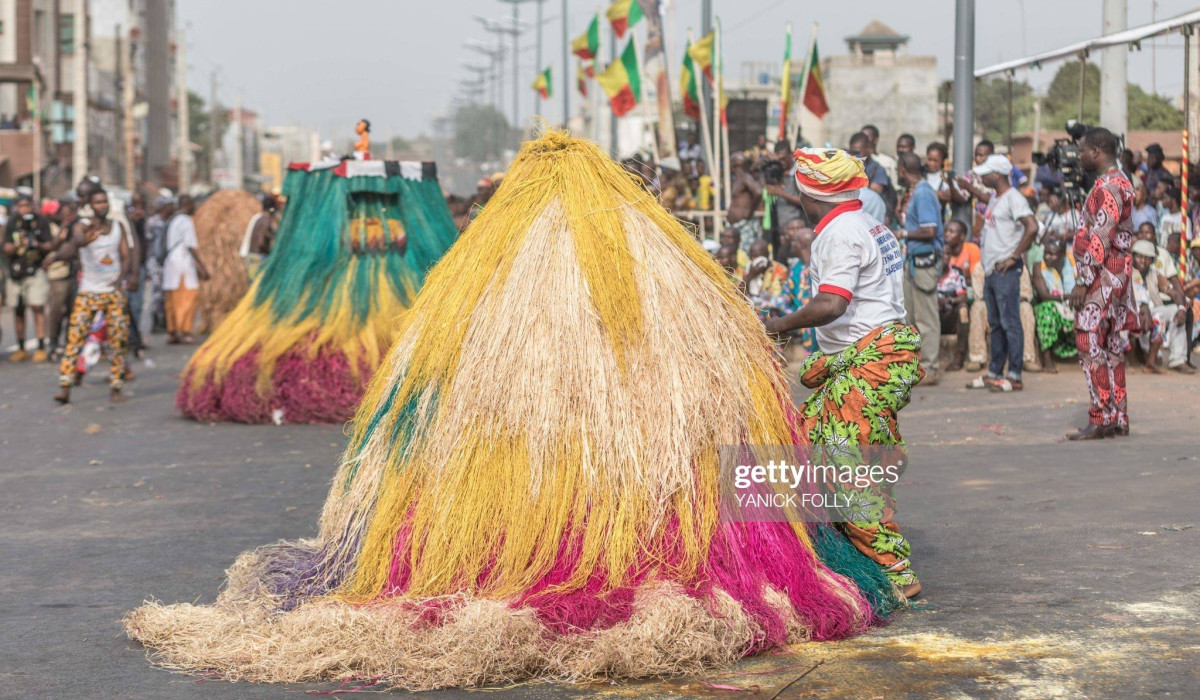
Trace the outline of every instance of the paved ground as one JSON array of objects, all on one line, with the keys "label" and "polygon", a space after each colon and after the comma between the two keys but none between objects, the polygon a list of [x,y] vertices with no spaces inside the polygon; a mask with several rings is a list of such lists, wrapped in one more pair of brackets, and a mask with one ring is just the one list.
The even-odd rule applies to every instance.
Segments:
[{"label": "paved ground", "polygon": [[[1057,376],[1030,376],[1026,392],[1002,397],[966,392],[960,372],[937,388],[920,389],[902,419],[913,463],[900,492],[903,520],[925,588],[925,601],[887,627],[847,643],[802,645],[704,678],[573,688],[539,685],[507,689],[503,695],[538,698],[599,694],[639,697],[747,695],[715,685],[774,692],[820,660],[825,662],[780,696],[788,698],[1067,698],[1200,697],[1200,526],[1200,455],[1196,435],[1199,378],[1130,376],[1132,437],[1089,444],[1063,444],[1061,434],[1085,419],[1085,394],[1077,369],[1066,368]],[[312,687],[259,686],[192,679],[153,668],[120,631],[119,617],[151,594],[166,601],[212,600],[225,568],[240,551],[277,539],[311,535],[344,437],[340,427],[282,427],[196,424],[174,416],[171,401],[185,351],[158,350],[155,367],[139,366],[128,404],[111,408],[98,371],[68,409],[54,407],[52,367],[0,367],[0,697],[246,698],[299,697]]]}]

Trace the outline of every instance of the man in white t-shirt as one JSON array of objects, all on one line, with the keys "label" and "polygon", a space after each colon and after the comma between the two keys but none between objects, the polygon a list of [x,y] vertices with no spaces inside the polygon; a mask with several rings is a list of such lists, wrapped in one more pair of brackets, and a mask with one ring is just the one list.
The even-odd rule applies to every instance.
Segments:
[{"label": "man in white t-shirt", "polygon": [[197,250],[198,246],[192,215],[195,209],[194,199],[184,194],[179,200],[178,213],[169,221],[166,233],[166,257],[164,262],[162,287],[164,291],[168,333],[168,344],[193,343],[192,331],[199,300],[199,282],[210,278]]},{"label": "man in white t-shirt", "polygon": [[1010,183],[1011,163],[1004,155],[992,154],[972,170],[993,193],[987,205],[981,230],[981,263],[984,275],[983,293],[990,330],[990,360],[987,374],[977,378],[967,386],[972,389],[988,389],[996,392],[1022,389],[1024,338],[1020,312],[1020,285],[1025,256],[1038,230],[1036,218],[1025,197]]},{"label": "man in white t-shirt", "polygon": [[[815,225],[809,269],[815,296],[797,311],[765,322],[769,333],[782,334],[796,329],[815,328],[819,351],[808,358],[801,372],[802,383],[814,389],[802,411],[802,430],[814,445],[838,444],[839,450],[856,451],[867,445],[903,445],[896,418],[923,374],[919,364],[921,339],[915,328],[904,324],[903,283],[904,258],[897,239],[888,227],[864,213],[858,192],[869,185],[861,160],[837,149],[803,149],[796,151],[795,175],[803,209]],[[837,523],[837,529],[863,554],[880,566],[888,579],[909,599],[919,594],[921,587],[909,563],[910,545],[897,528],[891,494],[883,493],[882,515],[878,520]]]}]

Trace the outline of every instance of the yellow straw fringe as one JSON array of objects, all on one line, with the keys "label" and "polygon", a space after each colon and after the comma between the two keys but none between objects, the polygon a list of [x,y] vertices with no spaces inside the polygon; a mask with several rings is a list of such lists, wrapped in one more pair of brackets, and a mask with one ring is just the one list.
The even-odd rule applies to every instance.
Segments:
[{"label": "yellow straw fringe", "polygon": [[[372,299],[373,308],[364,321],[355,319],[348,288],[340,289],[331,306],[331,311],[323,320],[316,314],[302,318],[299,311],[281,320],[274,320],[269,303],[255,304],[259,284],[254,283],[238,305],[193,356],[184,375],[190,373],[192,389],[198,389],[210,376],[219,383],[235,362],[257,348],[258,379],[257,390],[264,395],[271,391],[275,365],[280,357],[311,337],[306,349],[311,357],[328,348],[345,354],[354,375],[358,376],[361,366],[372,371],[377,368],[394,340],[398,329],[396,318],[406,312],[405,302],[394,292],[381,267],[371,287],[376,291]],[[346,278],[354,278],[356,266],[370,262],[360,256],[350,262]],[[415,289],[407,288],[409,298],[415,297]]]},{"label": "yellow straw fringe", "polygon": [[[565,590],[582,587],[592,573],[603,569],[610,587],[622,586],[640,567],[659,565],[666,553],[655,549],[668,523],[677,520],[683,558],[669,576],[684,583],[698,578],[717,524],[717,446],[725,444],[790,444],[792,439],[784,407],[790,394],[761,324],[721,269],[686,230],[594,144],[551,133],[525,147],[495,197],[428,277],[422,294],[403,320],[386,368],[376,374],[361,407],[349,449],[322,517],[322,539],[338,549],[330,566],[349,574],[338,594],[358,602],[385,594],[400,529],[407,523],[412,532],[400,554],[412,570],[406,596],[421,597],[463,593],[498,599],[526,591],[552,568],[564,541],[578,540],[582,554]],[[796,535],[811,547],[802,527]],[[406,409],[417,416],[404,423]]]}]

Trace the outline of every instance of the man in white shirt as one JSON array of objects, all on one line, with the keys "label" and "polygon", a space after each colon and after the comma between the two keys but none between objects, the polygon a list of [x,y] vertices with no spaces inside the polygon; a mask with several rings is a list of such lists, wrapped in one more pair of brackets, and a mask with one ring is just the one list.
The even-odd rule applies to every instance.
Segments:
[{"label": "man in white shirt", "polygon": [[990,328],[990,360],[987,374],[974,380],[967,387],[973,389],[986,389],[996,392],[1023,389],[1022,374],[1024,362],[1024,333],[1021,322],[1021,297],[1020,286],[1025,254],[1031,246],[1038,229],[1034,214],[1024,196],[1010,184],[1011,163],[1004,155],[992,154],[972,170],[995,193],[988,202],[981,230],[981,263],[984,276],[983,294]]},{"label": "man in white shirt", "polygon": [[198,245],[192,215],[195,209],[195,202],[188,194],[179,198],[178,212],[168,224],[166,235],[166,256],[164,264],[162,287],[164,291],[169,344],[194,343],[192,334],[199,298],[199,282],[210,277],[197,251]]},{"label": "man in white shirt", "polygon": [[[802,430],[814,445],[838,444],[839,450],[856,451],[866,445],[903,445],[896,418],[924,373],[919,364],[921,339],[915,328],[904,324],[906,313],[903,301],[903,255],[897,239],[888,227],[864,213],[858,192],[869,185],[862,161],[838,149],[803,149],[796,151],[796,180],[805,213],[816,224],[809,269],[816,295],[797,311],[765,322],[769,333],[780,334],[803,328],[815,328],[819,350],[806,361],[801,376],[803,384],[814,389],[802,410]],[[838,523],[837,528],[859,552],[881,566],[888,580],[908,599],[920,594],[920,585],[909,563],[910,546],[894,522],[894,507],[890,494],[885,491],[879,520]]]}]

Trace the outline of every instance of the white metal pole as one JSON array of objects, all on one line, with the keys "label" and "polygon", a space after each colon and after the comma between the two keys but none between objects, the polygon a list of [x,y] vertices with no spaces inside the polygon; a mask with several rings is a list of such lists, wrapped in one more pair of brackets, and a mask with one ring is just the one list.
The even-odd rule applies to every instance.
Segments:
[{"label": "white metal pole", "polygon": [[178,147],[179,151],[178,158],[179,189],[181,194],[189,193],[192,184],[191,177],[190,121],[188,92],[186,78],[187,69],[186,54],[186,40],[184,32],[181,28],[177,33],[177,101]]},{"label": "white metal pole", "polygon": [[88,110],[88,93],[87,70],[89,51],[87,27],[88,0],[80,0],[73,20],[75,36],[73,74],[73,105],[74,117],[73,121],[74,137],[72,152],[72,175],[76,183],[89,173]]}]

